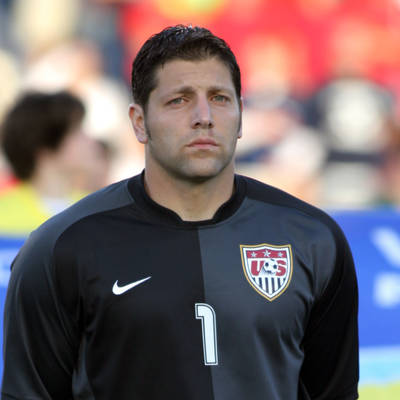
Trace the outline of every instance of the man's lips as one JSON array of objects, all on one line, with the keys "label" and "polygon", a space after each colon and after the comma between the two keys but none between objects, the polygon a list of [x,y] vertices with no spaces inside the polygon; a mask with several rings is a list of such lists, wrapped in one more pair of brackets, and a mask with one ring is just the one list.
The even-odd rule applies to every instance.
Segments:
[{"label": "man's lips", "polygon": [[194,140],[188,144],[188,147],[192,147],[205,148],[214,147],[218,146],[217,142],[214,140],[210,138],[199,138]]}]

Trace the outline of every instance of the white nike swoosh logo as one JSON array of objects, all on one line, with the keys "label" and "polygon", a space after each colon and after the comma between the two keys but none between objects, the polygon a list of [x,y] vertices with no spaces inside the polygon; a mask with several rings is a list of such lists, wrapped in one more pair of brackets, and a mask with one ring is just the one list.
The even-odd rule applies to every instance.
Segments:
[{"label": "white nike swoosh logo", "polygon": [[120,295],[135,287],[151,278],[151,276],[148,277],[123,286],[118,286],[118,279],[114,284],[112,290],[112,292],[116,295]]}]

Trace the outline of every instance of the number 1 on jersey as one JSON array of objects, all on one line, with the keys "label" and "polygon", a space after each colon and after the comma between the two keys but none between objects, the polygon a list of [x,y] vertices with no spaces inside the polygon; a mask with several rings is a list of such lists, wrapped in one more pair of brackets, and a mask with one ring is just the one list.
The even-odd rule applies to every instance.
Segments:
[{"label": "number 1 on jersey", "polygon": [[204,356],[204,365],[218,365],[217,339],[216,326],[216,317],[214,309],[210,305],[203,303],[195,303],[195,315],[196,319],[201,319],[202,327],[203,350]]}]

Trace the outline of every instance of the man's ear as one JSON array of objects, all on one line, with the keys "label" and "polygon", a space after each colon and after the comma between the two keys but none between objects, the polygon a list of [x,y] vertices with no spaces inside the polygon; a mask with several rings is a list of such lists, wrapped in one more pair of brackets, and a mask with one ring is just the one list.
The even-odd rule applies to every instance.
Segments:
[{"label": "man's ear", "polygon": [[146,132],[145,121],[143,109],[140,105],[132,102],[129,106],[129,117],[137,139],[140,143],[145,144],[148,142],[148,136]]}]

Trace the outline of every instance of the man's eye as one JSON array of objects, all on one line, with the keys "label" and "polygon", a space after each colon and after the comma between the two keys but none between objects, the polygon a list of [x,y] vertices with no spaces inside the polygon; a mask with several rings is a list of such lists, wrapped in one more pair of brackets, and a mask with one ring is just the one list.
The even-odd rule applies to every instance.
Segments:
[{"label": "man's eye", "polygon": [[169,101],[168,104],[174,105],[178,105],[183,103],[184,99],[181,97],[177,98],[176,98]]},{"label": "man's eye", "polygon": [[223,95],[215,95],[213,99],[218,102],[225,102],[229,101],[228,97],[227,97]]}]

